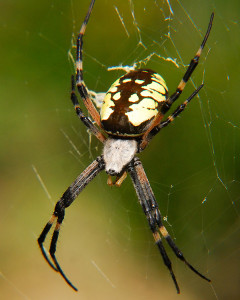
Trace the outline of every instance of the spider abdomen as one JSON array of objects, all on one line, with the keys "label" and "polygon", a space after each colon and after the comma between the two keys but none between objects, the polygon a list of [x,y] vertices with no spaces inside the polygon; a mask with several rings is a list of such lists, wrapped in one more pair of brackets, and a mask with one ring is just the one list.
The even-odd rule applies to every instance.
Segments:
[{"label": "spider abdomen", "polygon": [[114,82],[106,94],[100,113],[102,126],[107,133],[118,136],[135,136],[142,135],[148,128],[150,123],[159,111],[162,102],[166,101],[168,92],[166,84],[163,78],[158,74],[151,70],[143,69],[140,69],[131,71],[124,75]]}]

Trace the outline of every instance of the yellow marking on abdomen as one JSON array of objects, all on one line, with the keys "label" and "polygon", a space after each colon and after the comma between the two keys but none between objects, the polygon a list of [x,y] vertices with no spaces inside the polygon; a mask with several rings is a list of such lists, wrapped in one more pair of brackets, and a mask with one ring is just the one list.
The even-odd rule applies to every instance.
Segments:
[{"label": "yellow marking on abdomen", "polygon": [[126,113],[130,122],[135,126],[138,126],[144,122],[149,120],[156,116],[156,115],[158,112],[158,110],[156,108],[156,102],[152,99],[148,98],[144,98],[140,103],[136,104],[132,104],[129,108],[133,109],[132,110],[132,111]]},{"label": "yellow marking on abdomen", "polygon": [[149,89],[148,90],[144,90],[141,92],[141,96],[146,97],[150,97],[154,99],[155,101],[160,102],[165,101],[166,99],[166,97],[157,91],[153,91]]},{"label": "yellow marking on abdomen", "polygon": [[136,84],[140,84],[144,83],[144,80],[138,79],[136,79],[135,82]]},{"label": "yellow marking on abdomen", "polygon": [[167,87],[165,80],[164,81],[163,77],[156,73],[155,73],[151,76],[154,78],[155,77],[160,84],[164,86],[163,87],[167,90],[166,91],[168,90]]},{"label": "yellow marking on abdomen", "polygon": [[135,93],[131,95],[128,100],[130,102],[135,102],[139,101],[139,98],[137,94]]},{"label": "yellow marking on abdomen", "polygon": [[119,100],[121,98],[121,94],[122,93],[118,92],[112,96],[112,99],[115,100]]},{"label": "yellow marking on abdomen", "polygon": [[122,84],[123,83],[131,82],[131,78],[126,78],[122,80]]},{"label": "yellow marking on abdomen", "polygon": [[115,105],[114,103],[111,99],[111,94],[109,93],[107,93],[104,98],[102,107],[101,108],[100,114],[101,118],[101,120],[107,120],[111,114],[112,114],[114,110],[110,107],[112,106],[113,108]]},{"label": "yellow marking on abdomen", "polygon": [[162,83],[153,81],[153,82],[149,84],[144,87],[145,88],[149,90],[154,90],[162,94],[166,94],[167,89],[165,87]]}]

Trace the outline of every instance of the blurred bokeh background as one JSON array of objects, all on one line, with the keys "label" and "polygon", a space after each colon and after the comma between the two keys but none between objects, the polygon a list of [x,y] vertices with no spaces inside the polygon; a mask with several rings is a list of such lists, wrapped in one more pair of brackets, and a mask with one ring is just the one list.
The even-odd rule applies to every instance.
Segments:
[{"label": "blurred bokeh background", "polygon": [[0,112],[1,136],[0,159],[1,166],[0,229],[0,299],[240,299],[239,235],[240,231],[240,109],[239,98],[240,32],[239,27],[240,5],[238,1],[208,0],[187,1],[141,0],[97,0],[89,24],[84,41],[84,77],[89,89],[102,93],[124,72],[107,70],[109,66],[126,65],[143,62],[137,66],[151,68],[163,75],[171,92],[176,88],[188,63],[198,48],[205,33],[211,12],[215,12],[214,25],[199,65],[178,103],[182,102],[204,80],[205,86],[182,115],[158,135],[144,153],[140,155],[161,210],[165,225],[188,260],[201,272],[212,279],[212,284],[207,283],[193,273],[167,249],[182,292],[177,295],[168,271],[163,264],[129,178],[125,181],[120,189],[110,188],[106,185],[106,174],[102,174],[91,183],[67,211],[58,244],[57,257],[66,274],[79,289],[78,293],[73,292],[58,274],[50,269],[41,255],[36,240],[51,214],[55,203],[67,187],[101,151],[101,146],[94,137],[90,137],[76,116],[69,99],[70,77],[74,69],[70,54],[74,54],[74,39],[88,8],[90,0],[57,1],[13,1],[0,1],[0,55],[1,59],[0,86],[1,107]]}]

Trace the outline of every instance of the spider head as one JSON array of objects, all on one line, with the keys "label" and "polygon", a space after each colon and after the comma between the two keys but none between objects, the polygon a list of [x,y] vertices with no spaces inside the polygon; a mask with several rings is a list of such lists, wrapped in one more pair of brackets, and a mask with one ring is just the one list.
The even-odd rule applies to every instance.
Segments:
[{"label": "spider head", "polygon": [[106,173],[112,176],[115,176],[121,173],[123,169],[133,158],[137,151],[137,141],[133,139],[118,139],[110,138],[105,142],[103,152],[103,156],[105,163],[105,167]]}]

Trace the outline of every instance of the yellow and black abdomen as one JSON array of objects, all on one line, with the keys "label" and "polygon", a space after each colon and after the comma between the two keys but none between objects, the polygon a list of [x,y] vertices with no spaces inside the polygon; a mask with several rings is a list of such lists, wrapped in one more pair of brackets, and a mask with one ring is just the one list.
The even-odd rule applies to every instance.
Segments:
[{"label": "yellow and black abdomen", "polygon": [[106,94],[103,103],[100,114],[103,129],[109,134],[120,136],[138,136],[143,134],[148,128],[152,120],[157,114],[163,102],[166,101],[168,92],[166,84],[163,78],[158,74],[151,70],[145,69],[140,69],[131,71],[114,82]]}]

